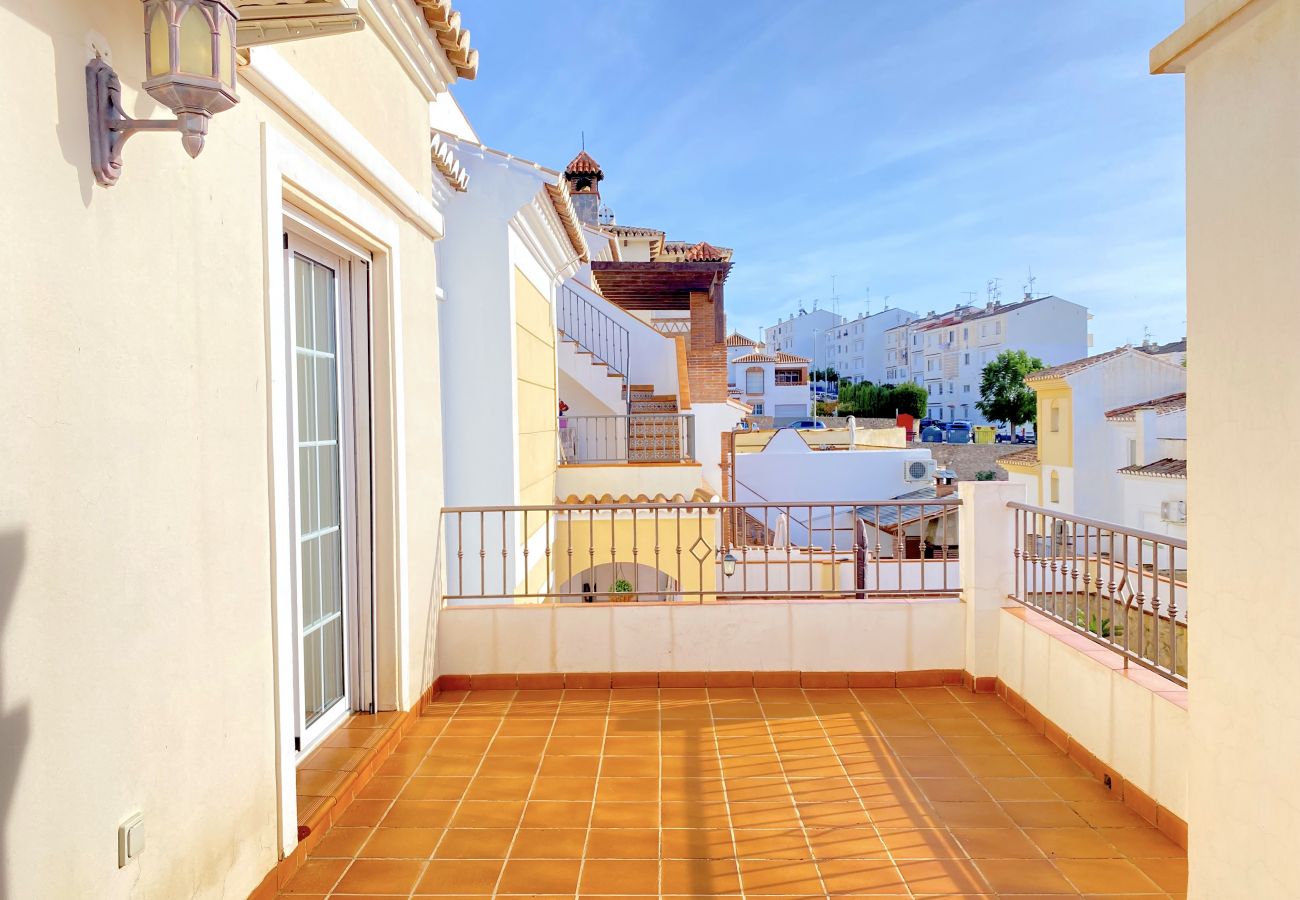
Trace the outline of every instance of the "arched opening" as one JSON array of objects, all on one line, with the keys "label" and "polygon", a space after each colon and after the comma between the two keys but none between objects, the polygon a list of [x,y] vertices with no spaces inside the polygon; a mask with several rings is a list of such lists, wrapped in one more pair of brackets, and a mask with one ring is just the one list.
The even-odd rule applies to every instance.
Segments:
[{"label": "arched opening", "polygon": [[576,574],[561,586],[559,602],[666,602],[678,599],[679,583],[668,574],[647,565],[627,562],[601,563]]}]

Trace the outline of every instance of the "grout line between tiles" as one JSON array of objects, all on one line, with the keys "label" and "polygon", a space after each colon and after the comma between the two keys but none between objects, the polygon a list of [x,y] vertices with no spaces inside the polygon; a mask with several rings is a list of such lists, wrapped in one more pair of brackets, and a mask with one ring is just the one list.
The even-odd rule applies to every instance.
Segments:
[{"label": "grout line between tiles", "polygon": [[[491,895],[494,899],[499,893],[502,880],[513,854],[515,845],[523,828],[524,819],[527,815],[529,803],[533,802],[532,795],[536,787],[537,781],[540,776],[540,770],[544,764],[546,753],[554,736],[556,724],[559,719],[563,701],[563,692],[551,719],[551,723],[544,744],[538,757],[536,766],[527,792],[525,796],[519,822],[516,824],[515,831],[505,852],[501,869],[494,884]],[[501,717],[501,725],[505,722],[509,715],[508,707]],[[516,691],[512,703],[520,696],[520,692]],[[475,779],[471,778],[470,787],[472,787]],[[498,734],[500,731],[500,726],[498,726]]]},{"label": "grout line between tiles", "polygon": [[[885,841],[875,820],[865,803],[857,786],[844,763],[840,752],[832,740],[820,713],[809,699],[816,720],[831,747],[833,756],[851,787],[867,822],[878,839],[895,871],[902,877],[901,872],[894,857],[893,852]],[[865,722],[874,725],[869,714],[860,698],[850,690],[854,700],[857,704]],[[903,880],[909,896],[914,896],[910,884]],[[890,754],[894,753],[891,745]],[[818,870],[820,876],[820,864]]]},{"label": "grout line between tiles", "polygon": [[[609,731],[610,709],[610,701],[611,697],[607,695],[597,768],[595,780],[584,840],[582,853],[579,859],[578,879],[575,885],[574,896],[575,900],[581,896],[582,879],[585,872],[587,857],[600,788],[601,774],[604,768],[605,752]],[[563,705],[563,694],[561,700],[561,709]]]},{"label": "grout line between tiles", "polygon": [[[455,817],[464,801],[464,797],[482,765],[483,761],[486,757],[486,750],[480,757],[479,762],[470,778],[465,790],[457,801],[447,824],[430,854],[421,867],[418,875],[408,895],[408,900],[413,897],[420,884],[423,880],[433,859],[436,858],[437,850],[445,838]],[[466,702],[471,694],[467,689],[463,694],[452,715],[448,716],[440,732],[425,753],[424,759],[428,759],[432,754],[438,740],[445,736],[450,723],[454,721],[464,709]],[[408,777],[406,782],[393,800],[389,805],[389,811],[415,775],[418,767]],[[506,717],[502,716],[493,732],[492,741],[499,732]],[[384,820],[381,816],[380,823]],[[488,745],[490,748],[491,740]]]}]

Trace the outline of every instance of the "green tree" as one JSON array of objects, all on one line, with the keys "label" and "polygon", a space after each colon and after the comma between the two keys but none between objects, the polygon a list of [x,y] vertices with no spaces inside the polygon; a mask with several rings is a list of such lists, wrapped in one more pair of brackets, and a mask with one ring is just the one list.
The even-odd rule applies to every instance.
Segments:
[{"label": "green tree", "polygon": [[892,418],[896,413],[907,413],[918,419],[925,415],[929,399],[929,395],[925,388],[912,382],[906,382],[893,387],[890,398],[892,410],[886,414]]},{"label": "green tree", "polygon": [[916,417],[922,415],[926,404],[926,392],[921,386],[910,383],[906,383],[895,386],[873,384],[868,382],[853,384],[843,384],[839,396],[839,414],[843,416],[852,415],[867,418],[894,418],[897,413],[909,413]]},{"label": "green tree", "polygon": [[1024,350],[1003,351],[983,369],[980,387],[980,399],[975,405],[988,420],[1005,423],[1012,431],[1019,425],[1035,421],[1037,408],[1036,395],[1025,383],[1026,376],[1045,367],[1041,359],[1029,356]]}]

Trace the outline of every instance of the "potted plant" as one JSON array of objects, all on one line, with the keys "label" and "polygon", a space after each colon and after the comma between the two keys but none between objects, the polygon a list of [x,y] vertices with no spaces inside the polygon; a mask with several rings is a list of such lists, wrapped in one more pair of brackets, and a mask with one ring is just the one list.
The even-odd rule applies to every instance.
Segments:
[{"label": "potted plant", "polygon": [[615,580],[611,588],[610,599],[611,602],[632,602],[634,599],[631,595],[633,591],[633,585],[627,579],[619,577]]}]

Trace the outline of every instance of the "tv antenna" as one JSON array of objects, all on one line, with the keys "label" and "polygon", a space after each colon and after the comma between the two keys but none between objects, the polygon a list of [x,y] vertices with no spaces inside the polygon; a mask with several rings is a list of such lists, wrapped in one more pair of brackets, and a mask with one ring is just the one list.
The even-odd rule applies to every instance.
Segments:
[{"label": "tv antenna", "polygon": [[832,277],[832,290],[830,298],[832,306],[832,312],[838,314],[838,306],[839,296],[836,289],[837,276],[833,274]]},{"label": "tv antenna", "polygon": [[1000,301],[1001,294],[1000,283],[1002,279],[999,277],[993,277],[987,283],[986,287],[988,302],[993,303]]},{"label": "tv antenna", "polygon": [[1024,287],[1025,291],[1025,299],[1034,299],[1034,288],[1037,280],[1032,271],[1032,266],[1029,265],[1027,281]]},{"label": "tv antenna", "polygon": [[965,291],[960,292],[967,297],[967,304],[973,306],[974,298],[979,293],[976,291]]}]

